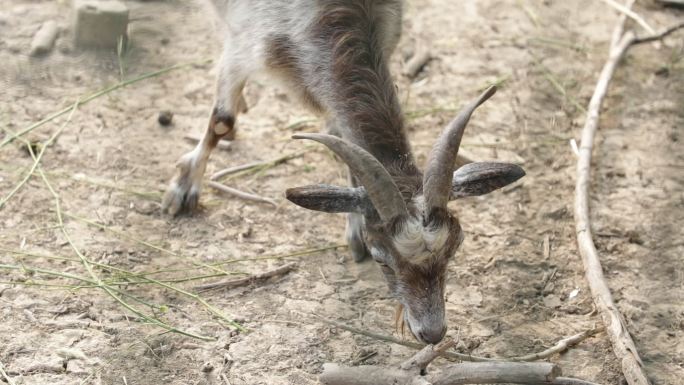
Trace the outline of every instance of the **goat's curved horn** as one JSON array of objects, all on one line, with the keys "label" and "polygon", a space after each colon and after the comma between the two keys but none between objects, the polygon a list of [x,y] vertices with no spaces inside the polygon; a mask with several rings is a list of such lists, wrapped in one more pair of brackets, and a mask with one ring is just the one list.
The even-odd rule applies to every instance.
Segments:
[{"label": "goat's curved horn", "polygon": [[398,188],[389,173],[375,157],[359,146],[332,135],[310,133],[312,134],[299,134],[293,135],[293,139],[308,139],[316,141],[325,145],[342,159],[349,167],[352,173],[364,187],[376,211],[384,222],[389,222],[395,217],[408,215],[406,205]]},{"label": "goat's curved horn", "polygon": [[493,95],[497,90],[496,86],[491,86],[485,91],[475,100],[466,105],[444,130],[437,141],[433,146],[428,159],[426,170],[423,179],[423,187],[425,198],[425,205],[426,213],[428,213],[434,208],[445,208],[449,200],[453,175],[455,161],[463,134],[470,117],[476,108]]}]

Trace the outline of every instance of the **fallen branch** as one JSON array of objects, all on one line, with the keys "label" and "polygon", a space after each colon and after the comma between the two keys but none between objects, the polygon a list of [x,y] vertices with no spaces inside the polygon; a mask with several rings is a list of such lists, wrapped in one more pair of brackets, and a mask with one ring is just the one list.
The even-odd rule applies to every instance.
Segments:
[{"label": "fallen branch", "polygon": [[644,367],[621,314],[615,304],[604,276],[598,253],[593,242],[589,212],[589,192],[592,152],[594,137],[598,128],[601,106],[607,92],[608,86],[618,64],[631,45],[658,40],[683,27],[684,21],[659,33],[644,37],[638,37],[631,31],[624,32],[625,17],[621,17],[613,35],[608,59],[604,65],[588,107],[586,120],[582,132],[577,168],[577,177],[575,193],[575,219],[578,245],[594,303],[600,313],[615,354],[620,361],[624,375],[629,385],[649,385],[650,383],[644,372]]},{"label": "fallen branch", "polygon": [[237,197],[242,199],[270,204],[277,207],[277,202],[271,199],[239,190],[236,189],[215,181],[210,181],[207,182],[209,186],[220,191]]},{"label": "fallen branch", "polygon": [[435,346],[429,345],[425,347],[408,360],[395,367],[382,367],[366,365],[362,366],[350,367],[329,363],[323,364],[323,372],[320,377],[322,383],[328,385],[446,385],[493,383],[541,384],[568,385],[583,385],[592,384],[585,381],[564,377],[560,377],[561,371],[557,365],[545,362],[531,363],[509,362],[470,362],[451,365],[436,373],[423,374],[427,365],[456,343],[452,340],[447,340]]},{"label": "fallen branch", "polygon": [[218,289],[226,289],[249,285],[256,282],[265,280],[276,276],[280,276],[286,274],[295,268],[298,264],[292,262],[272,270],[242,278],[230,280],[225,280],[196,286],[194,290],[202,291]]}]

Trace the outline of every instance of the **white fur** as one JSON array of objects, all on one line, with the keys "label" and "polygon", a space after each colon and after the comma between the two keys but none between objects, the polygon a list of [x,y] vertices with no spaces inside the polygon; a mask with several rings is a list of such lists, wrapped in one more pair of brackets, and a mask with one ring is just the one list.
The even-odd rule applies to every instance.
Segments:
[{"label": "white fur", "polygon": [[[394,246],[402,256],[411,260],[415,263],[422,263],[426,261],[430,258],[434,251],[440,250],[447,242],[449,235],[449,230],[447,226],[434,229],[423,227],[422,218],[412,217],[405,223],[401,232],[397,234],[394,240]],[[418,208],[418,212],[423,212],[424,206],[424,200],[423,196],[419,196],[414,199],[414,203]]]}]

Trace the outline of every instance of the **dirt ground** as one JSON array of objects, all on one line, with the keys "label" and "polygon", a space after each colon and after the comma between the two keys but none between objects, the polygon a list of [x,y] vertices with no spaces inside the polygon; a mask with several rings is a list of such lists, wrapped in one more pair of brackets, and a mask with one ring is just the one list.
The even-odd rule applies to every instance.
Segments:
[{"label": "dirt ground", "polygon": [[[201,293],[202,298],[250,331],[238,333],[208,311],[197,298],[153,284],[133,284],[131,274],[93,267],[93,274],[131,295],[121,299],[179,329],[216,339],[208,342],[167,332],[130,312],[93,284],[28,270],[38,268],[85,277],[90,276],[58,227],[53,197],[39,176],[32,177],[0,211],[0,362],[16,384],[315,384],[323,362],[386,364],[404,360],[413,350],[334,328],[315,319],[313,314],[374,332],[402,336],[394,328],[394,306],[379,270],[372,261],[355,264],[344,247],[283,258],[265,259],[344,243],[344,216],[309,212],[284,200],[284,188],[314,183],[345,184],[345,168],[322,149],[289,139],[293,132],[321,130],[321,122],[289,98],[285,89],[265,78],[252,79],[245,92],[250,111],[240,117],[238,137],[229,151],[214,151],[208,171],[304,151],[301,156],[258,173],[235,178],[228,183],[278,200],[278,207],[239,200],[206,187],[200,213],[174,220],[160,213],[159,201],[179,156],[192,148],[183,135],[204,129],[212,101],[215,70],[207,63],[183,68],[119,89],[79,107],[40,164],[59,197],[67,230],[76,248],[92,261],[154,277],[191,292],[196,284],[221,279],[196,277],[221,273],[259,273],[296,260],[299,267],[284,277],[241,288]],[[458,351],[487,356],[511,356],[540,351],[560,339],[602,323],[593,308],[576,247],[572,211],[575,159],[568,140],[578,138],[586,105],[604,58],[617,14],[600,1],[411,0],[407,6],[403,38],[392,60],[393,73],[399,74],[402,60],[419,45],[429,45],[434,58],[417,79],[395,78],[408,116],[409,133],[419,162],[423,162],[432,143],[457,106],[491,82],[503,82],[502,90],[476,113],[466,133],[462,150],[473,159],[518,162],[528,175],[514,185],[487,196],[453,202],[467,236],[451,266],[447,290],[447,315],[451,335],[460,335]],[[595,153],[592,204],[596,240],[609,283],[654,384],[680,384],[684,375],[684,171],[684,42],[680,33],[657,45],[635,47],[618,70],[607,99]],[[204,9],[184,0],[127,2],[132,11],[131,48],[128,54],[80,52],[72,49],[66,1],[0,0],[0,127],[16,132],[94,91],[119,81],[121,66],[127,79],[176,64],[217,58],[219,42]],[[566,374],[605,384],[622,384],[620,369],[605,335],[601,333],[551,360],[560,364]],[[33,162],[21,141],[0,148],[0,196],[5,197],[28,172]],[[49,18],[65,27],[52,54],[42,60],[26,56],[32,35]],[[647,5],[636,7],[655,27],[668,25],[684,13]],[[64,115],[25,136],[32,141],[45,140],[67,121]],[[160,110],[174,111],[173,125],[164,128],[156,122]],[[207,265],[229,261],[218,268]]]}]

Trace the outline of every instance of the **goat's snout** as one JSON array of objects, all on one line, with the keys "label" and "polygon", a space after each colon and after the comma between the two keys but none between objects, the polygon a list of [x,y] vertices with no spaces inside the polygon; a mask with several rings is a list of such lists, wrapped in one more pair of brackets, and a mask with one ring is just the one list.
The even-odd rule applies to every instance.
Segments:
[{"label": "goat's snout", "polygon": [[414,332],[415,336],[422,342],[428,344],[436,344],[441,341],[444,337],[447,329],[445,325],[429,325],[426,327],[418,327]]},{"label": "goat's snout", "polygon": [[409,327],[409,329],[416,339],[423,343],[430,344],[435,344],[441,341],[446,334],[447,328],[443,316],[441,320],[433,319],[429,319],[419,320],[415,319],[407,312],[405,312],[405,320]]}]

